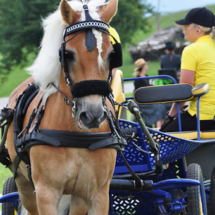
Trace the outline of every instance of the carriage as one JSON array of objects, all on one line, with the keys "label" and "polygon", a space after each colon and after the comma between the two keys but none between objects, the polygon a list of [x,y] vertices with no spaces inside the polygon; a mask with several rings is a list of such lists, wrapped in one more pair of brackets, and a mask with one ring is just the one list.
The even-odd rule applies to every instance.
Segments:
[{"label": "carriage", "polygon": [[[207,214],[205,190],[200,166],[196,164],[188,167],[186,172],[184,157],[203,143],[212,143],[214,140],[190,140],[147,128],[142,121],[137,105],[131,101],[127,104],[118,104],[119,111],[115,111],[115,102],[112,95],[109,81],[112,68],[120,67],[119,45],[117,41],[109,32],[109,23],[117,10],[117,0],[111,0],[108,5],[100,10],[100,1],[75,1],[69,2],[62,0],[59,9],[42,22],[45,32],[37,59],[29,69],[33,75],[14,90],[10,97],[8,106],[1,111],[1,120],[4,131],[1,143],[1,161],[13,171],[16,184],[12,178],[6,182],[4,195],[0,200],[4,202],[3,209],[14,213],[14,207],[20,214],[23,207],[32,215],[55,214],[85,215],[118,214]],[[175,90],[165,87],[157,88],[160,94],[167,90],[173,93],[174,97],[168,98],[167,101],[176,102],[185,99],[193,99],[192,86],[175,85],[169,87],[176,87]],[[138,123],[118,119],[117,115],[120,111],[121,105],[126,105],[130,111],[135,117]],[[135,94],[136,102],[143,103],[151,101],[141,101],[144,88]],[[199,97],[207,91],[207,87],[201,86],[195,91]],[[16,201],[13,207],[7,205],[9,201]],[[110,35],[115,40],[115,46],[111,44]],[[181,94],[176,99],[175,91]],[[4,144],[7,138],[7,149]]]}]

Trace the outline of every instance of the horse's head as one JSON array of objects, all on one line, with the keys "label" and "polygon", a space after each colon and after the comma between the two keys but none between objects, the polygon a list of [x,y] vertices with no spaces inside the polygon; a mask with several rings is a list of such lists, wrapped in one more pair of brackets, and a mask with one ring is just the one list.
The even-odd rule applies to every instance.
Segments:
[{"label": "horse's head", "polygon": [[60,52],[62,67],[65,74],[67,84],[70,86],[72,95],[74,99],[75,111],[75,115],[77,123],[80,128],[85,128],[90,129],[95,128],[99,128],[101,124],[106,117],[106,111],[104,107],[105,103],[105,99],[111,91],[108,81],[109,73],[110,58],[113,48],[109,37],[108,24],[116,13],[117,10],[118,0],[113,0],[106,6],[101,6],[101,1],[91,1],[87,4],[81,4],[81,8],[79,5],[79,10],[73,8],[73,4],[66,1],[68,0],[62,0],[60,4],[60,9],[63,20],[66,23],[67,27],[64,34],[64,40],[61,47]]}]

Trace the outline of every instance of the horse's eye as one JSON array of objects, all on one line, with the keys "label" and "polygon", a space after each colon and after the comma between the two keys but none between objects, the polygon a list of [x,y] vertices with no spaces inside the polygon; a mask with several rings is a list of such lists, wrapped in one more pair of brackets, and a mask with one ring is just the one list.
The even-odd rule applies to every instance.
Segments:
[{"label": "horse's eye", "polygon": [[66,51],[65,54],[66,58],[70,61],[74,60],[75,58],[75,54],[74,53],[70,51]]}]

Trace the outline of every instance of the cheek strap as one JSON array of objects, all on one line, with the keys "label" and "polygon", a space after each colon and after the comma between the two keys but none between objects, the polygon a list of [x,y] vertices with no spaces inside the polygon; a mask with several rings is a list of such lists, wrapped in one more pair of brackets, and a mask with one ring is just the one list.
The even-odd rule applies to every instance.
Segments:
[{"label": "cheek strap", "polygon": [[75,84],[73,86],[71,90],[71,92],[73,96],[73,98],[76,98],[85,96],[95,94],[106,96],[108,96],[111,92],[112,94],[112,90],[108,82],[107,81],[95,80],[88,80],[86,81],[82,81]]}]

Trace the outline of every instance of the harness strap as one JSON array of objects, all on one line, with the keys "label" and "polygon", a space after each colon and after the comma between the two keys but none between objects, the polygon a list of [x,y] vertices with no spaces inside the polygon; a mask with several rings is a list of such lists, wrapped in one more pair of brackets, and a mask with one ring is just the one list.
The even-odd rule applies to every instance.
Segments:
[{"label": "harness strap", "polygon": [[[22,137],[20,139],[16,140],[16,146],[20,148],[21,147],[26,146],[29,142],[34,141],[41,141],[40,145],[41,144],[43,143],[43,142],[49,145],[54,146],[60,146],[60,142],[57,140],[55,140],[55,139],[45,135],[35,132],[34,133],[26,134]],[[36,143],[35,145],[37,145]]]},{"label": "harness strap", "polygon": [[121,150],[120,153],[120,154],[124,162],[130,173],[134,179],[136,184],[138,188],[141,187],[142,189],[143,184],[141,180],[138,175],[134,172],[125,158]]},{"label": "harness strap", "polygon": [[10,157],[8,153],[8,150],[4,147],[0,153],[0,163],[1,163],[7,167],[9,167],[12,163]]},{"label": "harness strap", "polygon": [[120,139],[116,137],[112,137],[110,133],[104,132],[106,133],[82,133],[65,131],[51,130],[38,130],[39,133],[35,132],[34,133],[26,134],[22,137],[16,141],[16,146],[18,150],[20,153],[35,145],[47,145],[59,147],[64,147],[83,148],[87,148],[91,150],[96,150],[101,148],[105,148],[107,147],[122,150],[125,145],[127,145],[127,144],[126,140],[122,138]]},{"label": "harness strap", "polygon": [[[86,31],[86,35],[85,44],[87,48],[90,52],[92,52],[96,45],[96,42],[92,31],[92,27],[91,29],[87,29]],[[90,15],[89,12],[88,6],[86,4],[84,5],[83,6],[83,7],[85,11],[85,16],[87,21],[93,21],[93,20]]]},{"label": "harness strap", "polygon": [[36,192],[35,189],[34,184],[32,178],[31,169],[31,165],[26,165],[27,169],[27,172],[29,180],[34,191],[35,192]]},{"label": "harness strap", "polygon": [[18,166],[21,160],[21,158],[17,155],[14,160],[13,163],[13,177],[15,178],[16,177],[16,173],[18,168]]}]

